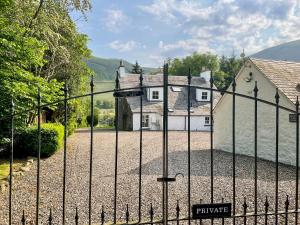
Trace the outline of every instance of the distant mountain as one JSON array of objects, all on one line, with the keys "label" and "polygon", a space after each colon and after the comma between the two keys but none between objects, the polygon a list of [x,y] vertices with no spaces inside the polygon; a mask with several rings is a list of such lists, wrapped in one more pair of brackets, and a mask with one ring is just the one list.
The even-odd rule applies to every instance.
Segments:
[{"label": "distant mountain", "polygon": [[291,61],[300,62],[300,40],[295,40],[297,41],[288,42],[280,45],[265,49],[251,56],[251,57],[264,59],[279,60]]},{"label": "distant mountain", "polygon": [[[95,57],[94,56],[87,60],[87,65],[96,73],[96,77],[95,79],[96,81],[105,80],[114,80],[116,75],[116,71],[119,67],[120,61],[119,59],[110,59]],[[132,68],[132,64],[126,61],[123,61],[125,68],[126,72],[130,72]],[[150,73],[158,71],[158,69],[157,68],[153,68],[143,67],[144,73]]]}]

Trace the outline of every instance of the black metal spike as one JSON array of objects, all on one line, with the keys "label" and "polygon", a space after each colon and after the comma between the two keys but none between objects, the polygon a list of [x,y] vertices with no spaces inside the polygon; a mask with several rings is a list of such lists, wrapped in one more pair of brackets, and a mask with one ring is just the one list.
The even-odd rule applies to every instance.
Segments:
[{"label": "black metal spike", "polygon": [[295,103],[296,107],[299,107],[299,100],[297,95],[296,101],[296,105]]},{"label": "black metal spike", "polygon": [[130,215],[129,212],[129,208],[127,203],[126,208],[126,222],[128,225]]},{"label": "black metal spike", "polygon": [[22,220],[21,218],[22,225],[25,225],[26,223],[26,219],[24,210],[23,209]]},{"label": "black metal spike", "polygon": [[53,221],[52,214],[52,210],[50,207],[50,211],[48,220],[48,224],[51,225],[52,225],[52,219]]},{"label": "black metal spike", "polygon": [[78,225],[79,221],[78,210],[77,206],[76,209],[75,220],[75,224]]},{"label": "black metal spike", "polygon": [[119,89],[119,73],[117,70],[117,73],[115,81],[115,89]]},{"label": "black metal spike", "polygon": [[95,77],[91,76],[90,87],[93,88],[94,86],[94,78]]},{"label": "black metal spike", "polygon": [[177,200],[176,213],[176,219],[179,219],[180,215],[180,211],[179,200]]},{"label": "black metal spike", "polygon": [[285,207],[285,214],[286,212],[285,217],[285,225],[288,225],[288,217],[289,203],[290,205],[289,200],[289,195],[286,196]]},{"label": "black metal spike", "polygon": [[150,205],[150,212],[149,210],[150,218],[150,222],[152,223],[153,222],[154,212],[152,202]]},{"label": "black metal spike", "polygon": [[266,196],[265,202],[264,207],[265,205],[265,213],[268,213],[269,209],[269,205],[270,207],[268,200],[268,196]]},{"label": "black metal spike", "polygon": [[243,206],[243,214],[246,215],[247,214],[247,210],[248,206],[247,204],[246,197],[244,197],[244,202],[242,206]]},{"label": "black metal spike", "polygon": [[276,92],[275,97],[276,103],[279,103],[279,99],[280,97],[278,92],[278,88],[276,88]]},{"label": "black metal spike", "polygon": [[105,222],[105,215],[104,206],[102,206],[101,215],[101,224],[103,225]]},{"label": "black metal spike", "polygon": [[285,211],[288,212],[290,202],[289,201],[289,195],[286,196],[285,207]]},{"label": "black metal spike", "polygon": [[143,78],[144,80],[143,75],[143,70],[141,68],[139,80],[140,80],[140,86],[142,86],[143,82]]},{"label": "black metal spike", "polygon": [[232,91],[235,92],[236,90],[236,83],[235,78],[233,78],[232,87]]},{"label": "black metal spike", "polygon": [[258,89],[257,85],[257,81],[255,81],[255,86],[253,90],[254,92],[254,96],[257,97]]},{"label": "black metal spike", "polygon": [[210,79],[210,87],[213,88],[214,79],[213,78],[213,72],[211,70]]},{"label": "black metal spike", "polygon": [[191,73],[191,69],[189,67],[188,74],[188,83],[190,86],[192,77]]}]

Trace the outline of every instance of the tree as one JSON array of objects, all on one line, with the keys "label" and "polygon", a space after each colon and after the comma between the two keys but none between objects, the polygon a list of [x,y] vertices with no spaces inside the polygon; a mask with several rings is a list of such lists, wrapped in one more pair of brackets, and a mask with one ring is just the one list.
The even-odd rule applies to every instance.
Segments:
[{"label": "tree", "polygon": [[[42,95],[42,105],[57,100],[61,92],[62,84],[58,82],[54,79],[46,83],[43,78],[39,77],[33,72],[33,68],[44,66],[45,61],[43,57],[46,47],[44,43],[33,37],[24,36],[25,28],[21,27],[18,23],[12,21],[7,17],[1,16],[0,21],[1,30],[0,31],[0,85],[0,90],[2,94],[0,97],[0,118],[6,118],[10,113],[10,104],[13,99],[15,106],[15,112],[18,116],[15,117],[16,125],[25,125],[32,122],[32,115],[36,115],[36,109],[25,113],[25,110],[33,109],[37,104],[37,99],[38,87],[40,88]],[[0,120],[0,136],[4,135],[10,125],[7,119]],[[5,13],[15,6],[13,0],[0,9],[0,15],[5,15]]]},{"label": "tree", "polygon": [[191,56],[188,56],[182,59],[174,58],[176,59],[170,60],[170,74],[174,75],[185,76],[188,74],[188,70],[190,69],[193,76],[199,76],[200,72],[205,68],[213,71],[214,72],[218,70],[219,68],[219,63],[217,55],[214,55],[210,53],[206,53],[202,54],[194,52]]},{"label": "tree", "polygon": [[242,65],[242,60],[238,59],[234,56],[228,58],[224,56],[220,58],[216,55],[209,53],[205,53],[203,54],[195,52],[190,56],[180,59],[176,58],[170,61],[170,75],[178,75],[187,76],[190,68],[192,76],[199,76],[200,72],[204,69],[210,69],[213,73],[214,83],[218,89],[222,90],[226,90],[232,81],[233,77],[237,74],[240,69]]},{"label": "tree", "polygon": [[132,67],[131,73],[136,74],[140,74],[142,70],[140,66],[137,61],[136,62]]},{"label": "tree", "polygon": [[[41,91],[43,104],[56,101],[62,98],[61,91],[64,82],[67,82],[71,95],[80,94],[85,90],[88,77],[92,74],[82,59],[90,57],[90,51],[87,46],[88,36],[79,33],[69,15],[69,11],[75,9],[84,12],[90,8],[89,0],[68,0],[64,1],[48,0],[30,1],[32,0],[0,0],[0,64],[1,68],[0,73],[0,84],[1,92],[6,94],[0,97],[0,117],[10,114],[9,107],[12,96],[15,102],[16,113],[20,114],[17,126],[22,126],[32,123],[36,115],[36,110],[24,113],[27,110],[34,108],[37,103],[37,90],[39,85]],[[73,100],[69,102],[69,122],[76,119],[76,114],[86,107],[80,107],[79,100]],[[58,120],[62,121],[62,103],[52,107]],[[3,119],[0,128],[8,127],[3,125]]]}]

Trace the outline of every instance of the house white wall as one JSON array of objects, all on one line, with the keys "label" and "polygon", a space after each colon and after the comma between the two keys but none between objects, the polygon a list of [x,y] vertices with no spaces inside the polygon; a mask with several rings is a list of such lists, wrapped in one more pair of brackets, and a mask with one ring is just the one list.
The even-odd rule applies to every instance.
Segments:
[{"label": "house white wall", "polygon": [[[210,131],[210,125],[206,125],[205,122],[205,116],[191,116],[191,130],[196,131]],[[186,117],[186,128],[187,130],[188,122],[188,117]]]},{"label": "house white wall", "polygon": [[[161,116],[159,114],[155,113],[145,113],[145,114],[149,115],[149,129],[152,130],[161,130],[162,128],[162,123]],[[140,128],[140,113],[133,113],[133,130],[139,130]]]},{"label": "house white wall", "polygon": [[[236,96],[236,153],[245,155],[254,156],[254,101],[249,99]],[[275,161],[276,115],[276,107],[262,103],[258,103],[258,157],[269,160]],[[232,152],[232,95],[225,94],[215,108],[214,127],[214,148],[230,152]],[[265,100],[270,101],[275,103],[275,99],[276,87],[252,64],[251,68],[247,67],[243,68],[236,80],[237,85],[236,92],[252,96],[254,95],[253,91],[255,79],[258,83],[258,97]],[[286,164],[295,165],[296,161],[295,157],[296,147],[296,138],[295,134],[296,130],[296,123],[289,122],[289,116],[290,112],[280,109],[279,128],[279,161]],[[295,109],[294,104],[280,92],[280,105],[293,109]],[[246,82],[244,78],[248,77],[250,72],[254,73],[252,82]]]},{"label": "house white wall", "polygon": [[[184,116],[175,116],[169,115],[168,120],[168,126],[169,130],[173,130],[177,131],[182,130],[187,130],[188,128],[188,117],[183,115]],[[205,116],[191,116],[191,131],[209,131],[210,129],[210,125],[205,125]],[[155,113],[144,113],[144,115],[149,115],[149,130],[162,130],[163,128],[163,116],[160,115]],[[133,130],[139,130],[140,128],[140,114],[138,113],[133,113]]]},{"label": "house white wall", "polygon": [[168,129],[171,130],[185,130],[186,123],[185,120],[185,116],[171,116],[171,114],[168,118]]},{"label": "house white wall", "polygon": [[[147,99],[150,101],[163,101],[163,88],[148,88],[147,91]],[[159,93],[159,99],[153,99],[152,96],[152,92],[154,91],[158,91]]]}]

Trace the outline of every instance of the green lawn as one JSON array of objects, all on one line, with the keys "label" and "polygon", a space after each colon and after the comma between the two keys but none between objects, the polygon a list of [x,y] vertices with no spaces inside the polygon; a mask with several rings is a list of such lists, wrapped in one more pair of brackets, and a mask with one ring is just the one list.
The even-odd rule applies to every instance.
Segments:
[{"label": "green lawn", "polygon": [[[113,81],[102,81],[98,82],[95,82],[95,86],[94,91],[97,92],[102,91],[113,90],[115,87],[115,82]],[[113,93],[107,93],[103,94],[95,95],[95,101],[100,100],[105,100],[114,101]]]}]

